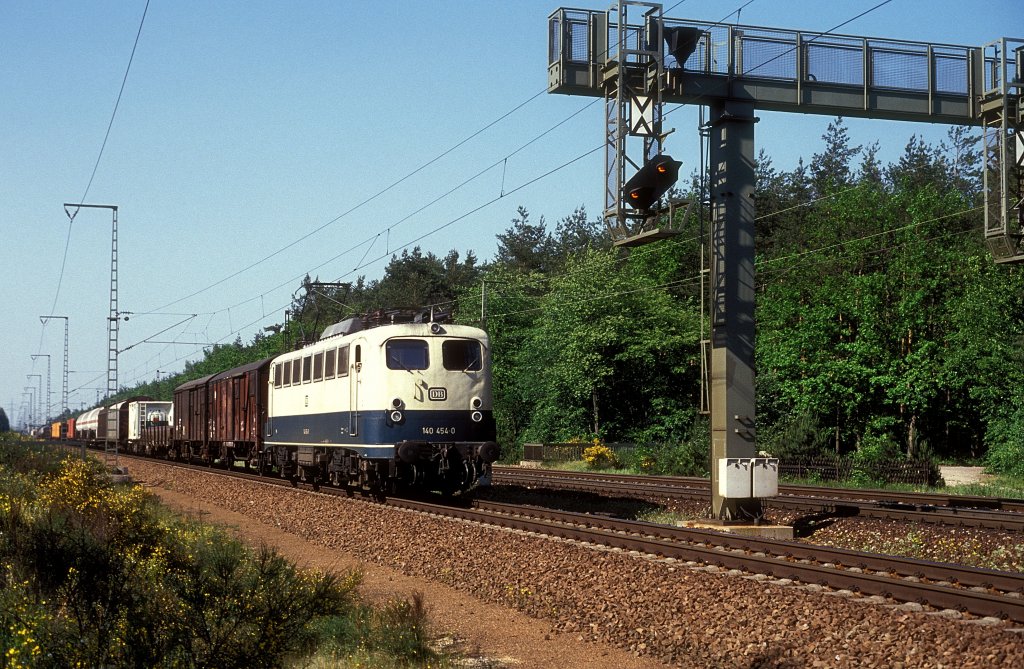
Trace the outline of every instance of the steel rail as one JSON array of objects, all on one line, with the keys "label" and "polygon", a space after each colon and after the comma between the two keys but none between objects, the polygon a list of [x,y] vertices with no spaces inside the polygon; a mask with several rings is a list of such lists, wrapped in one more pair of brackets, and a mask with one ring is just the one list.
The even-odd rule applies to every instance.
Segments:
[{"label": "steel rail", "polygon": [[[823,512],[838,516],[851,516],[991,529],[1015,532],[1024,531],[1024,514],[1001,510],[915,504],[890,500],[874,501],[835,496],[800,496],[790,493],[766,500],[766,505],[771,508]],[[494,474],[494,483],[529,484],[558,489],[636,497],[650,496],[671,499],[705,499],[708,495],[707,486],[696,488],[688,478],[681,484],[665,483],[664,477],[654,482],[642,481],[643,477],[625,477],[621,480],[608,477],[578,476],[576,472],[564,472],[537,474],[529,470],[503,468]],[[814,489],[822,491],[834,492],[834,489]]]},{"label": "steel rail", "polygon": [[[1019,513],[1024,513],[1024,499],[990,497],[974,495],[901,491],[877,489],[855,489],[797,484],[779,485],[780,494],[804,497],[817,496],[841,499],[905,503],[919,505],[988,509]],[[508,474],[518,476],[517,472],[523,472],[523,476],[532,476],[540,478],[566,476],[605,481],[621,481],[641,485],[659,485],[708,490],[709,479],[700,477],[676,477],[672,476],[615,474],[599,472],[575,472],[559,470],[529,469],[499,466],[494,468],[496,478]]]},{"label": "steel rail", "polygon": [[725,550],[740,550],[752,553],[760,553],[788,560],[807,560],[822,564],[835,564],[839,568],[853,568],[954,584],[965,588],[977,587],[1007,592],[1024,593],[1024,574],[895,556],[870,553],[814,544],[751,537],[708,529],[671,526],[640,521],[628,520],[486,501],[475,501],[476,508],[499,513],[527,515],[565,523],[573,523],[615,531],[651,536],[668,540],[715,544]]}]

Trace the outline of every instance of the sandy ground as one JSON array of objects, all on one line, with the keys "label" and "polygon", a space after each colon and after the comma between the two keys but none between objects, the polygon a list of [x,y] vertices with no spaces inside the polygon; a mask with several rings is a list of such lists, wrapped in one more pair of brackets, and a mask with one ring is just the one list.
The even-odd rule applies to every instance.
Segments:
[{"label": "sandy ground", "polygon": [[940,466],[940,473],[947,486],[954,486],[982,482],[985,478],[984,467]]}]

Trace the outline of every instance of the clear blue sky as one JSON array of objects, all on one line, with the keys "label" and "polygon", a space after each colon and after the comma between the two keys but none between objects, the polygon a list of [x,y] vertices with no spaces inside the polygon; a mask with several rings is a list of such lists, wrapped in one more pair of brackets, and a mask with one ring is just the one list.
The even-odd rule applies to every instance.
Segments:
[{"label": "clear blue sky", "polygon": [[[467,213],[603,143],[602,109],[590,99],[542,94],[514,114],[380,197],[332,223],[262,264],[255,262],[309,234],[546,88],[546,19],[558,2],[465,0],[438,2],[204,2],[152,0],[116,118],[86,202],[119,205],[119,309],[136,313],[120,327],[122,349],[198,313],[157,338],[162,341],[228,342],[283,320],[283,311],[306,271],[325,280],[379,277],[386,260],[372,261],[443,224],[464,217],[418,243],[427,251],[472,250],[485,261],[520,204],[553,223],[582,204],[594,215],[602,206],[603,157],[599,152],[465,217]],[[14,422],[21,418],[26,374],[46,373],[46,361],[29,359],[35,352],[52,355],[52,407],[59,410],[63,337],[61,321],[42,327],[40,314],[70,315],[71,408],[96,401],[95,387],[105,387],[111,219],[108,210],[82,210],[71,228],[66,268],[58,295],[58,278],[69,225],[61,203],[80,200],[93,170],[145,6],[145,0],[84,2],[4,0],[0,7],[0,214],[5,333],[0,351],[0,403]],[[980,3],[946,0],[896,0],[840,30],[846,34],[972,45],[1024,34],[1019,1],[1002,0]],[[754,0],[742,10],[739,23],[822,32],[877,4],[879,0]],[[758,145],[787,170],[816,151],[829,118],[768,113],[758,126]],[[141,344],[120,355],[121,386],[180,369],[201,347],[188,344]],[[882,161],[896,159],[912,133],[936,142],[946,134],[943,126],[849,120],[854,143],[882,142]],[[696,108],[673,112],[668,150],[690,171],[697,161]],[[665,15],[716,22],[743,5],[745,0],[685,0]],[[415,215],[409,215],[489,166],[498,164],[464,187]],[[581,113],[510,158],[504,158],[575,112]],[[181,299],[242,268],[247,271],[191,298]],[[569,6],[605,9],[611,3],[583,1]]]}]

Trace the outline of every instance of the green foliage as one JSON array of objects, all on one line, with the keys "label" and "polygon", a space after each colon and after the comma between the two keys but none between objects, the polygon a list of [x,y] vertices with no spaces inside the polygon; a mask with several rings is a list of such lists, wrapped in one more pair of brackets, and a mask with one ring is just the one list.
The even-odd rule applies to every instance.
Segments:
[{"label": "green foliage", "polygon": [[881,481],[877,473],[884,465],[901,459],[901,453],[898,445],[885,429],[876,423],[869,427],[863,438],[859,448],[853,453],[853,470],[851,476],[851,483],[859,487],[875,486]]},{"label": "green foliage", "polygon": [[2,433],[10,431],[10,423],[6,413],[2,407],[0,407],[0,433]]},{"label": "green foliage", "polygon": [[[316,631],[319,642],[318,657],[321,663],[311,666],[400,667],[446,666],[446,654],[431,647],[426,610],[421,593],[413,592],[410,599],[391,600],[376,608],[363,605],[357,606],[351,615],[326,617],[317,624]],[[339,665],[341,659],[348,661]]]},{"label": "green foliage", "polygon": [[619,262],[614,251],[589,251],[568,260],[563,274],[551,278],[547,293],[536,299],[536,317],[514,359],[516,391],[529,409],[523,439],[538,441],[564,441],[580,433],[591,433],[611,439],[630,437],[630,431],[642,426],[667,425],[689,404],[686,398],[677,398],[679,388],[692,388],[690,397],[695,397],[697,319],[693,305],[657,288],[664,285],[659,267],[647,258]]},{"label": "green foliage", "polygon": [[707,439],[675,443],[665,442],[641,446],[634,449],[624,459],[624,463],[627,468],[646,474],[676,476],[709,476],[709,452],[707,446]]},{"label": "green foliage", "polygon": [[[277,667],[323,648],[357,655],[368,648],[376,666],[412,665],[438,656],[428,648],[424,608],[419,597],[373,610],[355,601],[358,573],[341,577],[300,571],[269,549],[251,550],[218,529],[168,514],[140,487],[111,485],[97,462],[63,459],[7,435],[0,437],[0,647],[4,647],[4,667],[127,666],[164,667]],[[24,462],[44,464],[39,472],[26,468]]]},{"label": "green foliage", "polygon": [[[930,447],[938,455],[980,456],[984,426],[1001,414],[1003,402],[1022,381],[1021,333],[1024,329],[1020,268],[993,265],[978,232],[980,213],[976,208],[978,158],[974,138],[954,128],[948,146],[930,147],[912,138],[901,161],[884,169],[873,162],[874,150],[869,146],[859,179],[852,179],[839,163],[828,168],[824,153],[814,167],[818,177],[828,172],[843,177],[814,181],[829,198],[803,210],[798,221],[774,221],[758,262],[759,281],[757,358],[760,433],[772,441],[768,448],[778,455],[781,435],[791,442],[800,416],[813,416],[827,440],[804,439],[808,452],[829,445],[837,452],[860,450],[870,425],[886,420],[888,437],[909,457],[925,457]],[[768,189],[777,191],[788,181],[762,168]],[[845,190],[828,192],[828,183],[850,180]],[[843,146],[842,136],[831,126],[831,144]],[[773,195],[780,204],[788,203],[783,194]]]},{"label": "green foliage", "polygon": [[819,420],[807,410],[795,415],[785,415],[773,426],[762,433],[759,442],[760,449],[768,452],[774,457],[785,459],[810,457],[821,454],[829,446],[827,433],[820,428]]},{"label": "green foliage", "polygon": [[687,476],[709,476],[710,452],[710,440],[708,426],[706,420],[699,420],[693,424],[685,438],[676,442],[665,441],[640,445],[628,452],[623,458],[625,466],[636,471],[656,475]]},{"label": "green foliage", "polygon": [[1024,478],[1024,397],[1018,397],[1017,406],[1013,411],[996,419],[991,423],[987,437],[989,444],[986,463],[990,470],[997,473],[1020,478]]}]

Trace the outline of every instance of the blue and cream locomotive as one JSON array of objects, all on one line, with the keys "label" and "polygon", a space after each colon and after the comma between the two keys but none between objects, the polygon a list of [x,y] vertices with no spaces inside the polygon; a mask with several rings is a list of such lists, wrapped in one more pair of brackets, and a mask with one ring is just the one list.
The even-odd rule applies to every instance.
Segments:
[{"label": "blue and cream locomotive", "polygon": [[489,480],[491,464],[499,457],[492,406],[489,339],[479,328],[432,321],[380,324],[365,318],[352,318],[327,328],[318,342],[272,360],[267,383],[267,416],[261,460],[281,473],[301,480],[384,491],[400,487],[458,492]]}]

